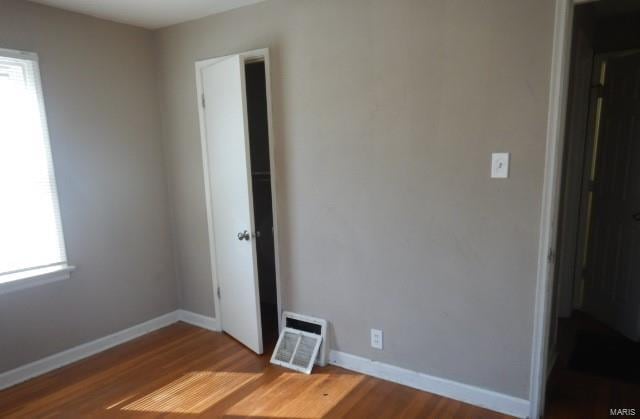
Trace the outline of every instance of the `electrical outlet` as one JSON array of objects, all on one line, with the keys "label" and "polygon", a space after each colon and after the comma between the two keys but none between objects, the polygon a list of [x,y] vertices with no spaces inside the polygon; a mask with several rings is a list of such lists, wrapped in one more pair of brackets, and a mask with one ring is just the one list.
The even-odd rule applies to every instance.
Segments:
[{"label": "electrical outlet", "polygon": [[382,330],[375,329],[371,329],[371,347],[377,349],[382,350],[383,348],[383,334]]}]

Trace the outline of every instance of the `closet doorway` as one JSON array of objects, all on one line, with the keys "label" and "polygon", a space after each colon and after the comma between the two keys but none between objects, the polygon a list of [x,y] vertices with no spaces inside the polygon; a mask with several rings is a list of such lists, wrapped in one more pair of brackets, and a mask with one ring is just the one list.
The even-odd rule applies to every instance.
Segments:
[{"label": "closet doorway", "polygon": [[259,354],[272,348],[277,339],[281,309],[280,305],[275,187],[270,104],[269,61],[268,50],[264,49],[196,62],[196,77],[198,97],[210,251],[216,317],[222,330]]}]

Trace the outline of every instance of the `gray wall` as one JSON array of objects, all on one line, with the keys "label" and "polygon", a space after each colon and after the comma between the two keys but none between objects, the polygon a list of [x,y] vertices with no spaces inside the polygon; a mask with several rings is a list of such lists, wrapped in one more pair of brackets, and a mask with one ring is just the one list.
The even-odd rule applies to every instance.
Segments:
[{"label": "gray wall", "polygon": [[21,0],[0,0],[0,47],[33,51],[40,55],[40,64],[62,215],[69,260],[77,269],[68,280],[8,294],[0,295],[0,372],[109,334],[173,310],[177,307],[175,275],[169,230],[168,206],[160,141],[160,122],[158,117],[156,69],[154,63],[152,34],[148,31],[37,5]]},{"label": "gray wall", "polygon": [[[268,46],[271,50],[278,217],[280,221],[282,281],[285,309],[327,318],[332,324],[332,348],[524,398],[528,395],[540,205],[543,174],[553,12],[552,0],[419,1],[325,0],[275,0],[157,31],[163,111],[163,130],[183,308],[213,316],[213,307],[193,61]],[[511,179],[489,180],[490,152],[511,151]],[[369,349],[369,328],[383,328],[386,348],[381,352]]]}]

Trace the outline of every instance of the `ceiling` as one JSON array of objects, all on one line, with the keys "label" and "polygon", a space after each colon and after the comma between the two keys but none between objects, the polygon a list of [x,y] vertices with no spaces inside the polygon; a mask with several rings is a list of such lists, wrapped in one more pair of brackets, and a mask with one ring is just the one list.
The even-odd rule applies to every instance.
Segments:
[{"label": "ceiling", "polygon": [[124,23],[151,29],[155,29],[195,19],[256,3],[264,0],[31,0],[37,3],[93,16],[117,22]]}]

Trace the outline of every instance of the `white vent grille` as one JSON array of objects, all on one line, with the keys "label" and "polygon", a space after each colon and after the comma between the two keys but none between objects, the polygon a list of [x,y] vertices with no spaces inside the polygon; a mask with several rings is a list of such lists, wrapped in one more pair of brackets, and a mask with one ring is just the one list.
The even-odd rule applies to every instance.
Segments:
[{"label": "white vent grille", "polygon": [[310,333],[290,328],[284,328],[280,336],[271,359],[271,363],[309,374],[311,371],[317,356],[322,339],[320,335]]}]

